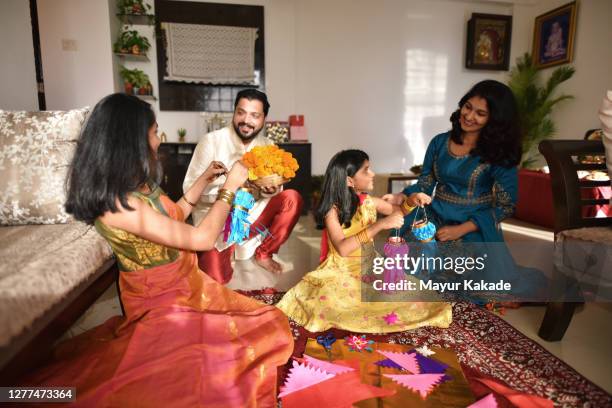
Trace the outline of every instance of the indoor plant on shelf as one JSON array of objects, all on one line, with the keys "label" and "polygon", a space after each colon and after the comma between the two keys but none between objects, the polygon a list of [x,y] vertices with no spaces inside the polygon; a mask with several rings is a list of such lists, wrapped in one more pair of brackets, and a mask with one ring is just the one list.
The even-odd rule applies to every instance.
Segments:
[{"label": "indoor plant on shelf", "polygon": [[114,53],[139,55],[144,54],[148,51],[151,45],[149,41],[146,37],[142,36],[135,30],[128,30],[126,25],[125,26],[113,46]]},{"label": "indoor plant on shelf", "polygon": [[538,159],[539,154],[537,148],[540,142],[553,136],[556,132],[556,127],[550,116],[555,105],[562,101],[572,99],[573,96],[561,94],[560,96],[553,97],[554,92],[559,85],[572,77],[576,70],[571,66],[563,66],[554,70],[544,86],[540,77],[541,71],[534,66],[531,54],[526,53],[521,57],[517,58],[516,66],[512,68],[508,84],[516,98],[519,116],[523,133],[523,155],[520,166],[524,168],[532,167]]},{"label": "indoor plant on shelf", "polygon": [[143,15],[151,10],[151,5],[145,4],[143,0],[117,0],[117,10],[118,14],[131,15]]},{"label": "indoor plant on shelf", "polygon": [[152,87],[150,81],[149,76],[141,70],[137,69],[133,69],[131,70],[121,65],[120,74],[124,81],[125,92],[126,94],[151,95],[152,93]]}]

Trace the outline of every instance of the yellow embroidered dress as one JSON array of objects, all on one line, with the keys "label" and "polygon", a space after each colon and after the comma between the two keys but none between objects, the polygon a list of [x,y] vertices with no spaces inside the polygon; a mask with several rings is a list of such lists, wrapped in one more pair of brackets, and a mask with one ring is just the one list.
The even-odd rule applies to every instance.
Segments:
[{"label": "yellow embroidered dress", "polygon": [[[329,254],[317,269],[305,275],[297,285],[288,291],[277,305],[288,316],[311,332],[319,332],[332,328],[336,328],[365,333],[387,333],[407,330],[423,326],[448,327],[452,319],[451,304],[443,302],[361,302],[361,247],[347,257],[340,256],[329,240]],[[345,237],[352,236],[376,221],[376,208],[372,199],[368,196],[359,207],[348,228],[343,228]],[[391,320],[383,318],[393,313],[397,317]]]}]

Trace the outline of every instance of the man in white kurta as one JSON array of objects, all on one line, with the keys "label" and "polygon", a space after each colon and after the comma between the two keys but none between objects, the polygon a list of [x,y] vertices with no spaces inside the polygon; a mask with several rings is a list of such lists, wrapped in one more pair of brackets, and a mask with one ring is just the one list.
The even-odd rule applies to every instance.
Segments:
[{"label": "man in white kurta", "polygon": [[[289,236],[299,217],[303,203],[300,194],[294,190],[284,190],[280,192],[262,191],[249,215],[249,219],[252,223],[250,238],[244,244],[228,246],[223,240],[223,233],[219,236],[214,249],[198,254],[200,268],[221,283],[227,283],[231,278],[233,271],[231,263],[233,253],[239,259],[248,259],[254,256],[257,263],[269,271],[277,273],[282,272],[282,266],[273,260],[273,256]],[[274,144],[263,135],[262,131],[269,108],[269,104],[265,93],[252,89],[246,89],[237,94],[234,113],[230,126],[204,135],[197,144],[183,184],[184,191],[188,190],[202,172],[214,161],[222,162],[228,169],[247,152],[256,146]],[[198,225],[205,216],[216,199],[219,189],[224,183],[225,177],[221,176],[209,184],[204,190],[192,213],[194,224]]]}]

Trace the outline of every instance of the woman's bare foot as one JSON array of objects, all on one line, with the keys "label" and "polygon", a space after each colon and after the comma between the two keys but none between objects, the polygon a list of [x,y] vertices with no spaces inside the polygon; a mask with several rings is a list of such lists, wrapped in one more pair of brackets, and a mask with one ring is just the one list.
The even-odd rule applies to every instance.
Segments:
[{"label": "woman's bare foot", "polygon": [[270,272],[275,274],[279,274],[283,272],[283,270],[282,265],[275,261],[270,257],[271,258],[256,258],[255,260],[258,265]]}]

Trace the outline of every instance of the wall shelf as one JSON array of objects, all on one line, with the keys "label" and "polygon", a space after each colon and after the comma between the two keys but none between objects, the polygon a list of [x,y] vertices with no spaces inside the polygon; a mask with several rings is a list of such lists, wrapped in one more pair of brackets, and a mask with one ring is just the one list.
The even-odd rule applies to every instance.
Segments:
[{"label": "wall shelf", "polygon": [[135,94],[132,96],[135,96],[142,100],[149,102],[150,101],[155,101],[158,99],[153,95],[143,95]]},{"label": "wall shelf", "polygon": [[150,60],[147,54],[143,53],[139,54],[125,53],[115,53],[113,54],[120,58],[125,60],[140,61],[144,61],[149,62]]},{"label": "wall shelf", "polygon": [[118,18],[123,24],[138,25],[153,25],[154,21],[155,15],[151,14],[115,14]]}]

